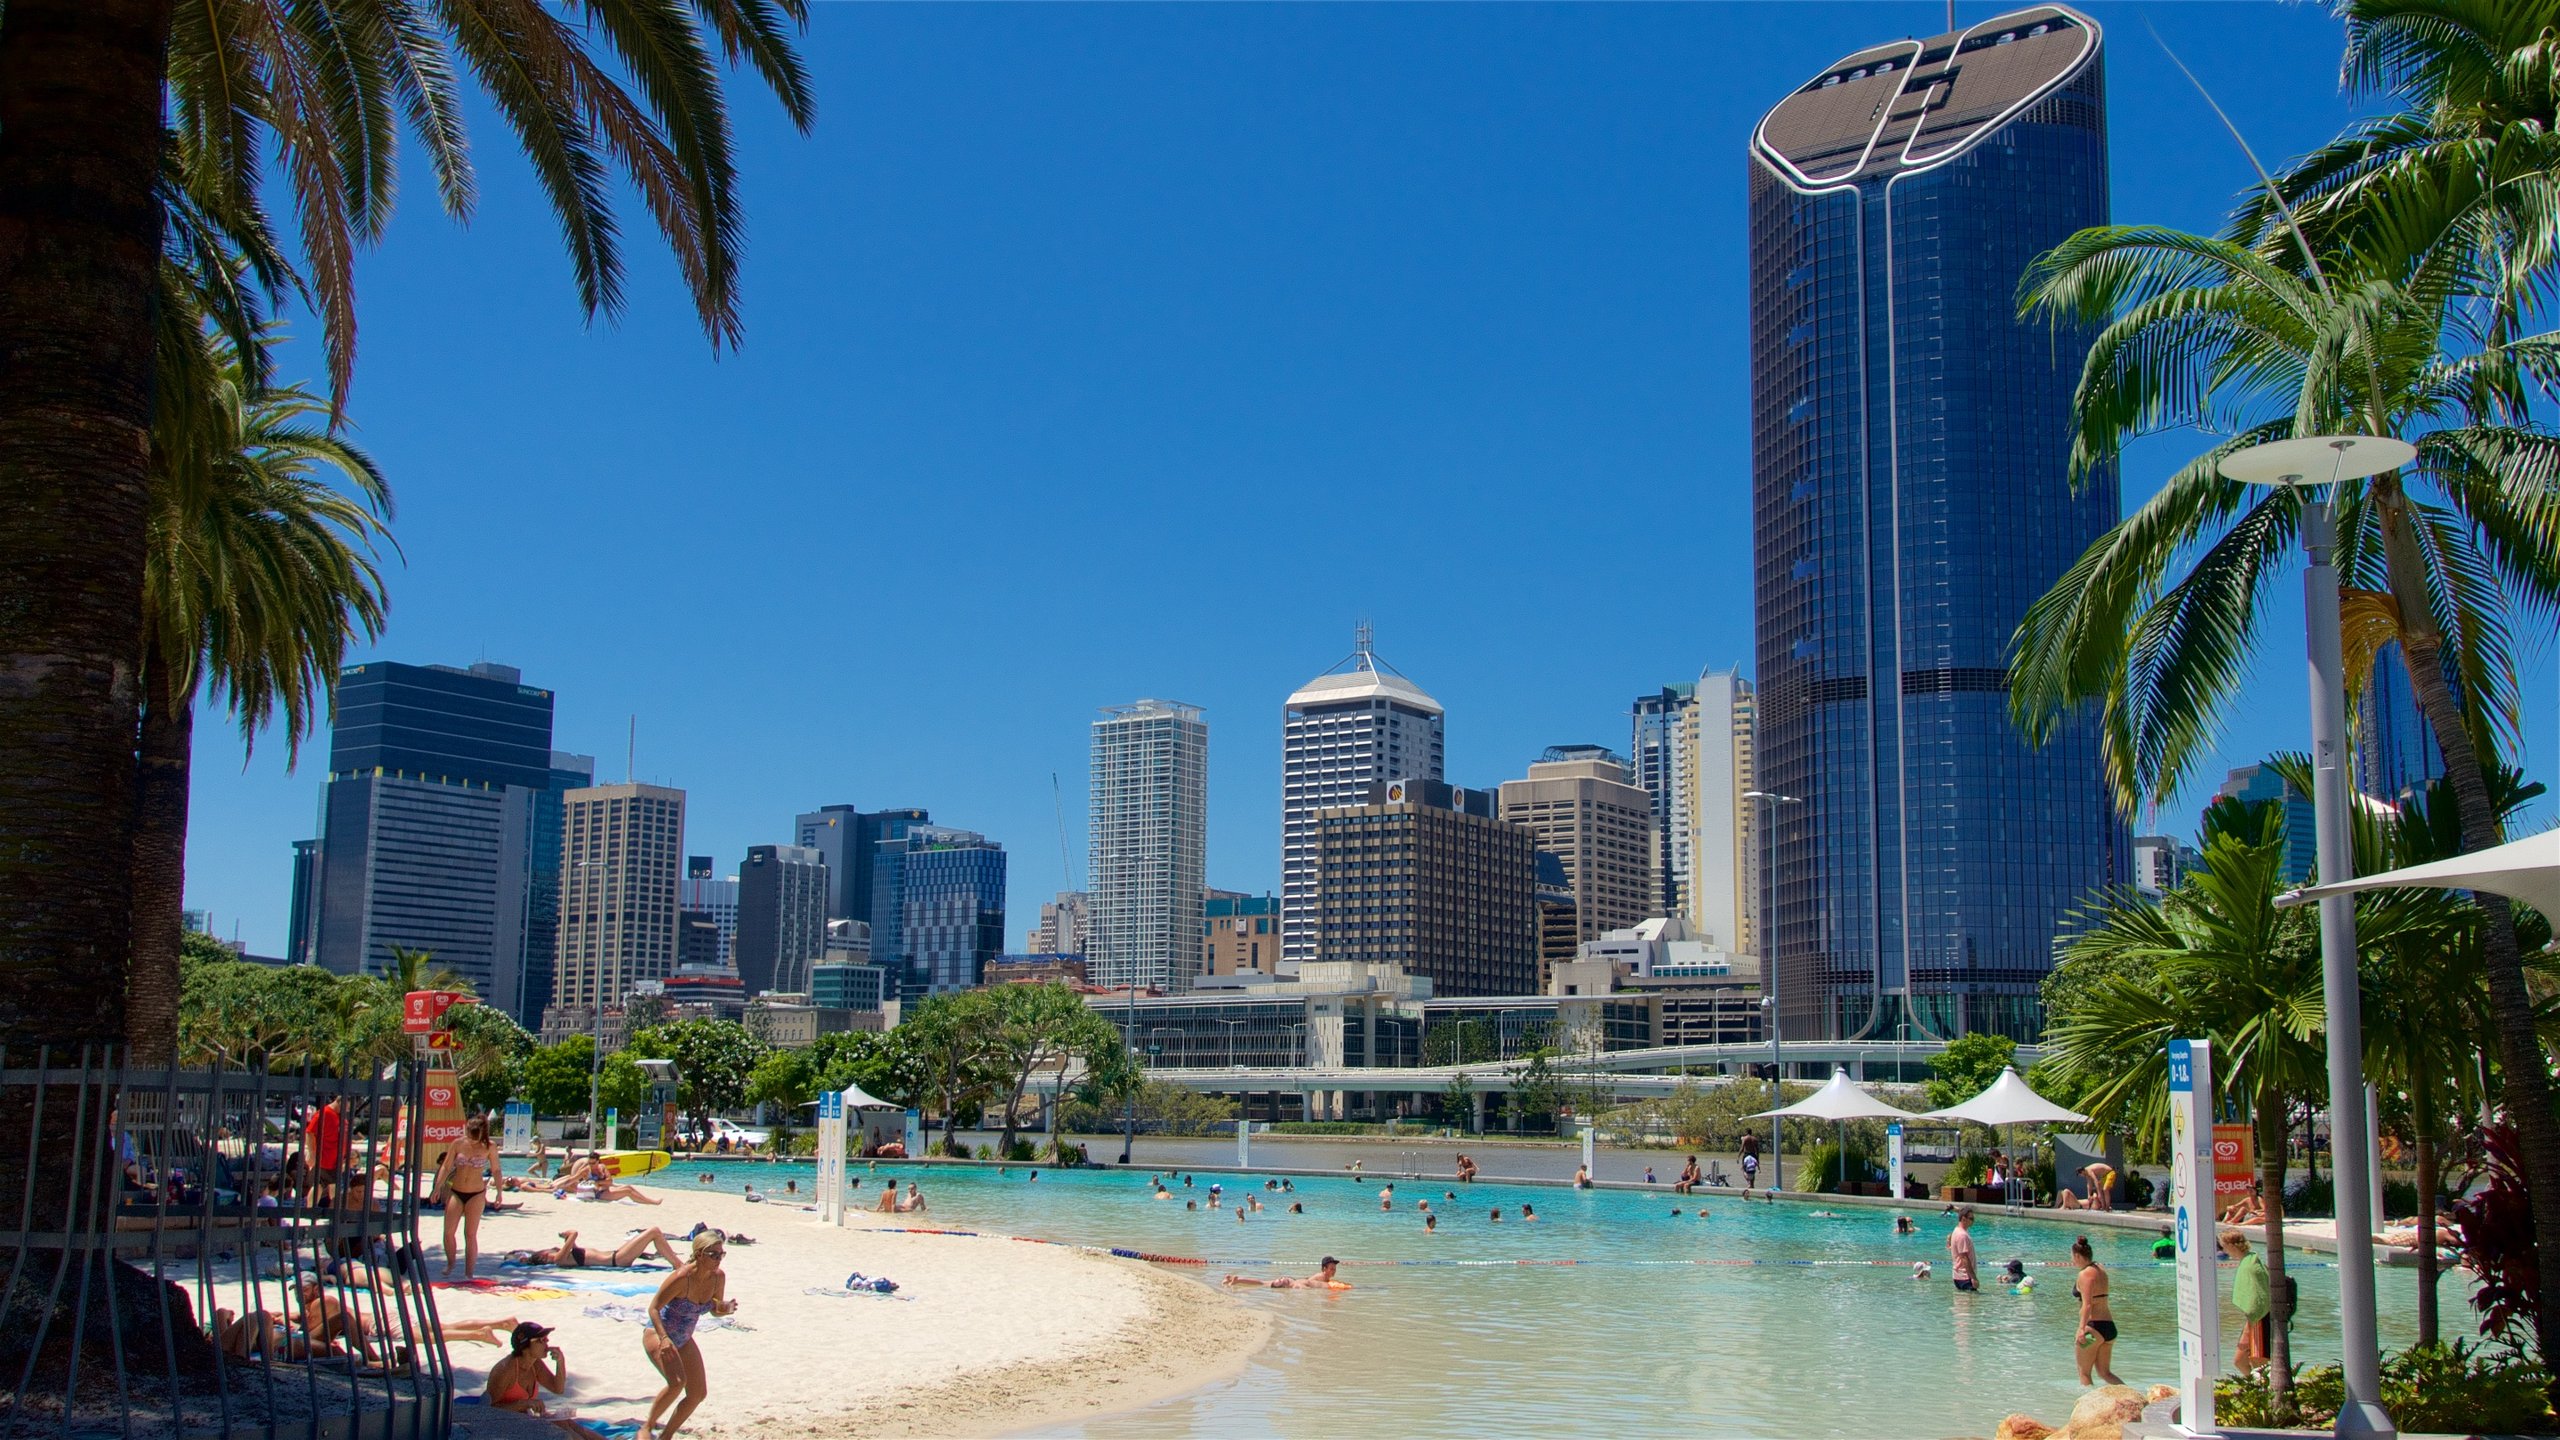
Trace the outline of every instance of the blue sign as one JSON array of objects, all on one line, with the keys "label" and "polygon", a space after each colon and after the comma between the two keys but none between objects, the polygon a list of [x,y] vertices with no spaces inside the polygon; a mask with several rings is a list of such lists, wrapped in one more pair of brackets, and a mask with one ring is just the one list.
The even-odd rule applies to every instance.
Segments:
[{"label": "blue sign", "polygon": [[1893,1121],[1888,1123],[1886,1128],[1888,1136],[1898,1137],[1904,1133],[1902,1123],[1898,1121]]},{"label": "blue sign", "polygon": [[821,1095],[818,1116],[821,1120],[841,1118],[843,1098],[841,1092],[829,1091]]},{"label": "blue sign", "polygon": [[2172,1039],[2168,1045],[2169,1087],[2171,1093],[2191,1093],[2193,1089],[2192,1052],[2190,1042],[2183,1039]]},{"label": "blue sign", "polygon": [[2176,1248],[2182,1255],[2191,1249],[2192,1240],[2188,1207],[2181,1205],[2177,1208],[2175,1224],[2176,1230]]}]

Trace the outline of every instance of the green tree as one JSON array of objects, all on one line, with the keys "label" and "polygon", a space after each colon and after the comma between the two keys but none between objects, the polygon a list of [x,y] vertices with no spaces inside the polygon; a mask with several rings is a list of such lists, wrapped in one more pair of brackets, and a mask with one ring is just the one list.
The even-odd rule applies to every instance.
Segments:
[{"label": "green tree", "polygon": [[455,1006],[446,1016],[446,1027],[456,1036],[451,1061],[468,1113],[484,1114],[500,1109],[515,1092],[518,1066],[535,1051],[536,1042],[511,1015],[493,1006],[473,1004]]},{"label": "green tree", "polygon": [[677,1103],[695,1133],[707,1133],[709,1119],[715,1112],[736,1109],[745,1104],[748,1081],[770,1049],[738,1022],[697,1017],[632,1032],[625,1049],[633,1058],[660,1058],[674,1061],[677,1072]]},{"label": "green tree", "polygon": [[[2560,352],[2550,335],[2512,336],[2509,277],[2483,270],[2474,246],[2450,240],[2442,216],[2399,213],[2377,227],[2332,232],[2319,244],[2281,213],[2251,243],[2141,226],[2103,226],[2077,234],[2034,264],[2022,285],[2022,308],[2064,324],[2100,326],[2075,397],[2074,481],[2111,468],[2127,440],[2167,429],[2196,429],[2231,437],[2177,471],[2154,497],[2100,538],[2029,612],[2016,637],[2010,699],[2017,722],[2038,743],[2095,702],[2108,780],[2126,811],[2172,794],[2211,743],[2249,674],[2266,613],[2303,531],[2306,500],[2299,486],[2256,490],[2219,473],[2227,454],[2268,440],[2339,432],[2395,436],[2417,447],[2411,467],[2330,485],[2354,687],[2381,641],[2395,641],[2456,795],[2466,852],[2502,839],[2489,785],[2519,716],[2510,619],[2560,607],[2560,440],[2535,424],[2530,405]],[[2540,1243],[2560,1251],[2560,1132],[2510,904],[2483,895],[2483,955],[2505,1107],[2518,1126]],[[2560,1354],[2560,1265],[2543,1277],[2543,1344]]]},{"label": "green tree", "polygon": [[1428,1066],[1441,1066],[1486,1063],[1498,1058],[1497,1038],[1491,1024],[1481,1019],[1470,1019],[1436,1025],[1426,1032],[1423,1042],[1423,1063]]},{"label": "green tree", "polygon": [[[2280,1297],[2284,1290],[2284,1181],[2287,1115],[2294,1101],[2326,1093],[2324,1010],[2318,932],[2311,910],[2275,908],[2274,899],[2288,888],[2281,811],[2258,805],[2247,812],[2262,825],[2256,834],[2209,832],[2199,867],[2157,901],[2131,890],[2113,894],[2083,913],[2084,928],[2060,947],[2060,965],[2100,962],[2109,972],[2084,988],[2076,1009],[2050,1017],[2047,1064],[2080,1087],[2083,1105],[2093,1117],[2156,1140],[2168,1124],[2167,1046],[2175,1038],[2204,1038],[2213,1042],[2215,1079],[2249,1108],[2256,1130],[2260,1185],[2267,1210],[2267,1263]],[[2271,1391],[2281,1408],[2292,1383],[2289,1344],[2281,1302],[2272,1333]]]},{"label": "green tree", "polygon": [[156,418],[154,345],[167,216],[186,210],[223,215],[280,254],[264,204],[270,191],[289,197],[303,273],[285,278],[319,314],[335,400],[345,395],[355,346],[354,254],[386,233],[400,155],[424,156],[447,211],[467,217],[476,195],[459,73],[476,80],[557,214],[587,314],[617,314],[624,294],[615,200],[629,192],[664,237],[715,347],[737,341],[740,218],[721,61],[749,67],[802,128],[812,121],[812,94],[791,42],[806,0],[574,0],[564,8],[506,0],[206,0],[9,0],[0,48],[0,214],[10,217],[0,262],[0,544],[0,672],[19,678],[0,694],[0,993],[11,1041],[121,1039],[131,930],[135,758],[150,502],[148,438]]},{"label": "green tree", "polygon": [[820,1036],[807,1052],[816,1072],[818,1089],[839,1091],[856,1084],[876,1099],[905,1108],[921,1107],[928,1095],[927,1079],[921,1059],[903,1025],[885,1032],[846,1032]]},{"label": "green tree", "polygon": [[1552,1128],[1567,1099],[1566,1083],[1555,1072],[1552,1062],[1554,1051],[1542,1045],[1527,1052],[1521,1063],[1512,1067],[1513,1084],[1506,1107],[1515,1125],[1543,1126]]},{"label": "green tree", "polygon": [[786,1115],[796,1115],[798,1108],[816,1098],[819,1092],[817,1069],[808,1050],[778,1049],[769,1052],[759,1060],[748,1078],[745,1093],[747,1103],[771,1105]]},{"label": "green tree", "polygon": [[903,1015],[897,1029],[909,1045],[924,1078],[924,1092],[942,1116],[942,1148],[948,1154],[955,1146],[964,1111],[973,1111],[998,1094],[1002,1076],[991,1060],[990,1046],[995,1022],[994,1004],[985,990],[951,992],[930,996]]},{"label": "green tree", "polygon": [[1017,1133],[1020,1108],[1033,1073],[1047,1067],[1061,1080],[1073,1062],[1118,1046],[1118,1032],[1074,991],[1060,983],[997,985],[982,992],[987,998],[985,1054],[1004,1102],[999,1155],[1010,1155]]},{"label": "green tree", "polygon": [[1444,1122],[1463,1131],[1473,1129],[1475,1089],[1472,1079],[1466,1072],[1461,1071],[1453,1075],[1438,1098]]},{"label": "green tree", "polygon": [[[597,1076],[597,1106],[606,1111],[620,1111],[626,1116],[635,1115],[649,1100],[650,1088],[648,1077],[638,1066],[636,1057],[627,1049],[606,1056]],[[619,1142],[614,1136],[600,1136],[598,1143],[607,1147]],[[604,1117],[600,1115],[595,1119],[600,1126]]]},{"label": "green tree", "polygon": [[539,1115],[558,1116],[584,1112],[588,1104],[590,1078],[594,1061],[593,1037],[581,1034],[536,1047],[519,1062],[516,1074],[518,1091]]},{"label": "green tree", "polygon": [[1958,1037],[1926,1062],[1931,1078],[1924,1084],[1931,1108],[1948,1108],[1973,1098],[1996,1081],[2014,1060],[2016,1041],[2004,1036],[1985,1033],[1974,1033]]},{"label": "green tree", "polygon": [[264,354],[243,358],[227,335],[189,313],[163,325],[163,387],[193,386],[183,402],[160,405],[153,429],[132,867],[133,949],[127,984],[126,1040],[136,1061],[165,1062],[175,1045],[179,942],[195,712],[201,700],[216,700],[236,718],[246,742],[280,714],[289,757],[325,713],[350,639],[378,637],[387,612],[372,554],[390,511],[389,489],[365,453],[313,422],[324,408],[301,389],[260,384]]},{"label": "green tree", "polygon": [[408,993],[421,990],[451,991],[468,997],[476,994],[475,988],[467,978],[436,960],[432,950],[391,945],[390,950],[391,964],[380,977],[403,1001]]}]

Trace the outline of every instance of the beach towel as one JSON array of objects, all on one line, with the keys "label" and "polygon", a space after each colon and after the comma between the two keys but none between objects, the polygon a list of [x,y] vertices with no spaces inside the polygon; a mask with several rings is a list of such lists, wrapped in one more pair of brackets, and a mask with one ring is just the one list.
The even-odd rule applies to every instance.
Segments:
[{"label": "beach towel", "polygon": [[[650,1322],[648,1306],[613,1302],[586,1307],[582,1313],[588,1318],[647,1326]],[[716,1316],[705,1312],[696,1321],[697,1329],[724,1329],[750,1331],[755,1327],[741,1324],[733,1316]]]}]

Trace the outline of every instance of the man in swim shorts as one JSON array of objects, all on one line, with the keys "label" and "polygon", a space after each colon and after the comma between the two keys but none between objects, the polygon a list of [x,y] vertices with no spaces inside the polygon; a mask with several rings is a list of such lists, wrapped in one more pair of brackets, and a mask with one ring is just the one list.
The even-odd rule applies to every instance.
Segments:
[{"label": "man in swim shorts", "polygon": [[1956,1224],[1946,1243],[1951,1259],[1951,1276],[1954,1289],[1959,1292],[1974,1292],[1977,1288],[1975,1245],[1969,1229],[1975,1215],[1972,1207],[1968,1206],[1957,1211]]},{"label": "man in swim shorts", "polygon": [[1224,1283],[1235,1286],[1260,1287],[1275,1289],[1302,1289],[1345,1290],[1353,1288],[1349,1283],[1339,1280],[1337,1273],[1339,1260],[1327,1255],[1320,1262],[1317,1272],[1306,1277],[1282,1277],[1267,1281],[1234,1274],[1225,1275]]}]

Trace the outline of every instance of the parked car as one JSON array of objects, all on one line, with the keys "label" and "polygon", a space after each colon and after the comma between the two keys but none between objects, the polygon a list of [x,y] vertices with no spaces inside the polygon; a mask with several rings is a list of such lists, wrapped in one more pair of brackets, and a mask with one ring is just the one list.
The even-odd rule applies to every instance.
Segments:
[{"label": "parked car", "polygon": [[708,1148],[724,1138],[731,1149],[745,1148],[760,1149],[771,1140],[770,1130],[750,1128],[724,1118],[714,1117],[709,1120],[709,1134],[702,1137],[703,1148]]}]

